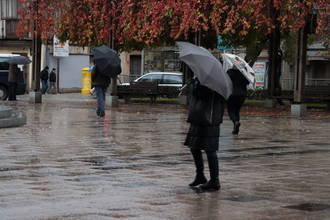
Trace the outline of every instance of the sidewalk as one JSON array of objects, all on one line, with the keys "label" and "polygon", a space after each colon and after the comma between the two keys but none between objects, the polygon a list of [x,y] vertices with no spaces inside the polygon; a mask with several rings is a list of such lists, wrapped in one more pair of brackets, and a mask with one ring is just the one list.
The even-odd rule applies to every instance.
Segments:
[{"label": "sidewalk", "polygon": [[[28,122],[25,126],[0,130],[0,217],[5,220],[95,219],[162,220],[245,220],[266,219],[273,220],[330,219],[330,149],[329,145],[330,119],[310,118],[298,119],[285,115],[273,116],[279,111],[268,112],[258,115],[256,109],[246,106],[241,120],[242,124],[239,136],[231,135],[232,124],[226,115],[221,128],[219,159],[222,189],[218,192],[208,193],[199,193],[186,186],[194,177],[194,165],[189,151],[183,144],[188,127],[186,120],[187,111],[184,107],[177,105],[123,103],[117,108],[107,108],[105,118],[96,118],[94,105],[77,104],[76,100],[95,100],[89,97],[79,97],[79,94],[46,95],[42,104],[31,104],[19,95],[17,102],[6,102],[26,114]],[[205,159],[205,172],[208,178],[208,167]]]},{"label": "sidewalk", "polygon": [[[290,105],[282,106],[278,105],[277,107],[273,108],[267,108],[262,105],[250,105],[244,104],[241,113],[243,115],[258,116],[281,117],[291,117],[291,112]],[[66,103],[85,104],[96,105],[96,96],[83,95],[80,93],[64,93],[60,94],[47,94],[42,96],[42,103]],[[324,108],[307,108],[307,113],[303,118],[330,118],[330,111]],[[18,96],[18,100],[27,101],[27,102],[31,99],[27,93],[26,95],[22,95]],[[161,103],[156,101],[155,105],[161,104],[166,105],[171,103],[166,103],[167,104]],[[119,99],[119,103],[125,106],[124,101]],[[177,103],[172,103],[172,104],[176,105],[180,105]],[[149,104],[149,101],[146,101],[145,104]],[[133,104],[132,100],[130,103]]]},{"label": "sidewalk", "polygon": [[[63,93],[59,94],[48,94],[42,95],[42,102],[48,103],[65,102],[84,103],[95,103],[96,101],[95,96],[83,95],[80,93]],[[30,99],[30,95],[28,94],[23,95],[17,96],[17,99],[20,100],[29,101]]]}]

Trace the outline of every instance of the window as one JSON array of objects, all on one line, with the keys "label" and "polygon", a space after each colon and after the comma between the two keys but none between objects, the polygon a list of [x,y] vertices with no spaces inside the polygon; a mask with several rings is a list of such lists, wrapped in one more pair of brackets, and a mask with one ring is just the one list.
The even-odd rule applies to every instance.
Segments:
[{"label": "window", "polygon": [[16,33],[16,29],[18,22],[18,20],[6,20],[6,37],[9,38],[15,38],[15,39],[17,38]]},{"label": "window", "polygon": [[182,84],[182,76],[176,75],[164,75],[163,84]]},{"label": "window", "polygon": [[149,74],[151,75],[147,75],[139,79],[138,82],[155,82],[160,81],[162,77],[161,74]]},{"label": "window", "polygon": [[0,0],[1,6],[1,18],[2,20],[13,19],[18,19],[18,5],[17,0]]},{"label": "window", "polygon": [[9,70],[9,63],[5,62],[1,62],[1,59],[0,62],[0,70]]}]

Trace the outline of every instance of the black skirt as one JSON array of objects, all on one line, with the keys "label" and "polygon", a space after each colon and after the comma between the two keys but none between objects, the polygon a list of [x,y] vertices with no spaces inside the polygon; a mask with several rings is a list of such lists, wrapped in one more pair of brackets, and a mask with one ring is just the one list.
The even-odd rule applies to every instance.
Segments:
[{"label": "black skirt", "polygon": [[219,148],[220,125],[216,126],[199,126],[192,124],[191,124],[187,135],[184,144],[185,145],[192,149],[196,149],[208,151],[217,151]]}]

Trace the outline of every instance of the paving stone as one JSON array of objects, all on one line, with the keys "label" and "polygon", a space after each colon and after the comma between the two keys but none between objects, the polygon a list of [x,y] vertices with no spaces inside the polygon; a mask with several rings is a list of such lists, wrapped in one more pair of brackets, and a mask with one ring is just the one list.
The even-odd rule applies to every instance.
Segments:
[{"label": "paving stone", "polygon": [[[183,144],[188,127],[186,120],[186,109],[180,105],[146,104],[122,104],[117,108],[107,109],[105,118],[98,118],[95,113],[95,104],[75,101],[68,102],[66,96],[60,100],[35,105],[23,100],[9,106],[26,114],[27,121],[25,126],[0,130],[0,207],[1,219],[32,219],[144,219],[216,220],[261,219],[330,219],[330,174],[329,119],[297,119],[289,117],[273,117],[242,115],[241,132],[237,137],[231,134],[232,124],[226,115],[221,128],[219,159],[222,189],[218,192],[202,193],[195,191],[187,186],[193,179],[195,170],[189,150]],[[205,155],[205,174],[209,177]]]}]

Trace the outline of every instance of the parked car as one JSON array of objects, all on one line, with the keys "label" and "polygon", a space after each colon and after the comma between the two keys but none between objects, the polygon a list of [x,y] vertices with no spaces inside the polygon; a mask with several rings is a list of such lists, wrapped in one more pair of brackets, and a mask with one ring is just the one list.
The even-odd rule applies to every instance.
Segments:
[{"label": "parked car", "polygon": [[[158,89],[159,93],[161,96],[170,97],[175,97],[179,94],[179,90],[182,86],[183,79],[182,78],[182,73],[166,72],[152,72],[141,76],[133,81],[136,84],[144,82],[158,82]],[[118,87],[127,87],[131,84],[129,83],[123,83],[118,85]],[[122,95],[118,94],[119,98],[120,97]]]},{"label": "parked car", "polygon": [[[9,68],[9,64],[6,62],[3,61],[9,58],[3,55],[1,56],[0,57],[0,100],[6,100],[8,96],[8,80]],[[25,94],[26,89],[26,85],[22,71],[21,70],[19,76],[18,74],[16,94],[18,95]]]}]

